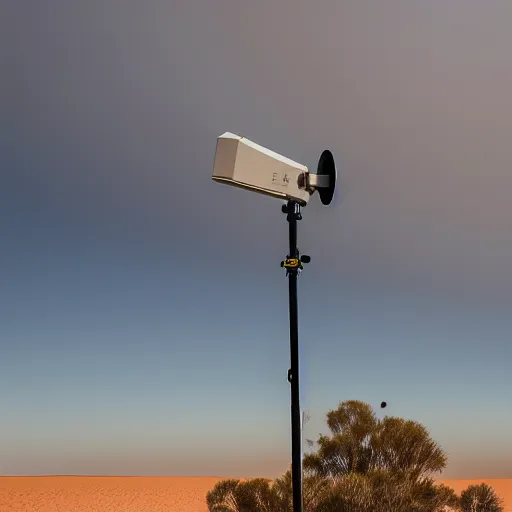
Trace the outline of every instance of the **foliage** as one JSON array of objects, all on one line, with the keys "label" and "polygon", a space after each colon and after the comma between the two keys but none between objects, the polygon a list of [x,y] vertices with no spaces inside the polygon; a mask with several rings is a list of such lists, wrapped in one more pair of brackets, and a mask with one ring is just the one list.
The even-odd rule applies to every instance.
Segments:
[{"label": "foliage", "polygon": [[[305,512],[441,512],[449,510],[461,510],[465,512],[501,512],[502,508],[491,508],[493,503],[499,504],[493,490],[487,487],[473,486],[464,491],[460,500],[452,489],[435,483],[433,475],[442,471],[446,466],[447,458],[440,446],[431,438],[427,429],[417,422],[394,417],[378,418],[370,405],[359,401],[345,401],[327,414],[327,422],[331,435],[320,435],[316,443],[318,449],[304,457],[303,499]],[[292,512],[292,479],[290,470],[276,480],[256,479],[246,481],[232,480],[220,481],[207,496],[209,512]]]},{"label": "foliage", "polygon": [[460,507],[463,512],[501,512],[504,510],[502,500],[498,497],[493,488],[483,482],[482,484],[476,485],[471,485],[461,493],[460,502]]},{"label": "foliage", "polygon": [[444,452],[431,438],[426,428],[417,422],[404,420],[400,418],[388,417],[378,420],[369,404],[357,401],[348,401],[340,404],[338,408],[328,413],[327,422],[333,436],[320,436],[318,440],[318,452],[305,456],[304,467],[315,474],[335,478],[341,475],[351,473],[367,474],[373,471],[387,470],[393,473],[405,473],[414,480],[443,470],[447,461]]},{"label": "foliage", "polygon": [[261,478],[257,478],[244,481],[233,479],[225,480],[217,483],[213,489],[207,495],[207,504],[210,512],[288,512],[286,506],[279,506],[286,503],[286,499],[281,495],[279,486],[273,485],[270,480]]}]

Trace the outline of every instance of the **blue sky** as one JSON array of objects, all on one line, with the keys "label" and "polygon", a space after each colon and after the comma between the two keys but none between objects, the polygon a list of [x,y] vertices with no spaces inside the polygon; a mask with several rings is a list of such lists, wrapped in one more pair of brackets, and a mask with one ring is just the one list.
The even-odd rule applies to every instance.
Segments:
[{"label": "blue sky", "polygon": [[306,208],[299,226],[299,248],[313,259],[299,279],[300,332],[303,406],[312,414],[305,435],[314,438],[324,427],[325,413],[346,398],[389,403],[389,413],[422,421],[449,454],[448,477],[512,477],[511,427],[512,239],[510,200],[512,149],[507,136],[512,131],[510,31],[511,5],[507,2],[441,2],[369,1],[261,2],[90,2],[75,5],[55,0],[44,2],[6,2],[0,20],[2,99],[0,169],[0,349],[0,410],[0,474],[70,474],[275,475],[289,467],[289,419],[287,283],[279,263],[287,250],[287,226],[278,201],[211,183],[216,137],[227,130],[240,134],[313,168],[324,147],[333,150],[340,172],[340,195],[333,207],[324,208],[315,197]]}]

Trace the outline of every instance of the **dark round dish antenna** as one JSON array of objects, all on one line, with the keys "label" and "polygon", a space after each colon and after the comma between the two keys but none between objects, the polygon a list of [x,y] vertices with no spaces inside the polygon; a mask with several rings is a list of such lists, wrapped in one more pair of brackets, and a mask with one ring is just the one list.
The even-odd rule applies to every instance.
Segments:
[{"label": "dark round dish antenna", "polygon": [[317,175],[322,176],[329,176],[329,186],[327,187],[318,188],[318,191],[322,204],[329,205],[333,199],[336,183],[337,174],[333,154],[328,150],[324,150],[322,153],[318,163],[317,171]]}]

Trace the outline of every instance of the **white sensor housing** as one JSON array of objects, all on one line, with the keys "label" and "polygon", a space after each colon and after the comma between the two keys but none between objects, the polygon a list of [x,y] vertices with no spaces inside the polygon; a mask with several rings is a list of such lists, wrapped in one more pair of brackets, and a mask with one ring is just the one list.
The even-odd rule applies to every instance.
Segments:
[{"label": "white sensor housing", "polygon": [[217,138],[217,143],[212,180],[217,182],[246,189],[283,200],[293,200],[305,206],[314,187],[308,187],[308,171],[307,167],[259,145],[243,137],[227,132]]}]

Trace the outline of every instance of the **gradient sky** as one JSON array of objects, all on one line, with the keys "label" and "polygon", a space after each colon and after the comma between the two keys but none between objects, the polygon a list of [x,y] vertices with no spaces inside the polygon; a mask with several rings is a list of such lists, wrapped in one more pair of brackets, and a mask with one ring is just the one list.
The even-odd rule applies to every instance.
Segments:
[{"label": "gradient sky", "polygon": [[306,438],[325,430],[325,413],[343,400],[388,401],[390,414],[422,421],[450,455],[446,477],[512,477],[512,202],[512,3],[508,0],[330,0],[306,1],[108,0],[3,0],[0,13],[0,474],[65,474],[275,475],[287,469],[290,460],[287,283],[279,264],[287,250],[287,225],[278,201],[211,182],[216,137],[226,130],[243,135],[314,169],[323,148],[334,152],[340,172],[340,195],[331,209],[312,199],[299,226],[299,248],[313,259],[299,280],[300,329],[303,406],[311,412]]}]

